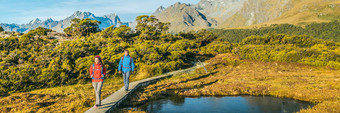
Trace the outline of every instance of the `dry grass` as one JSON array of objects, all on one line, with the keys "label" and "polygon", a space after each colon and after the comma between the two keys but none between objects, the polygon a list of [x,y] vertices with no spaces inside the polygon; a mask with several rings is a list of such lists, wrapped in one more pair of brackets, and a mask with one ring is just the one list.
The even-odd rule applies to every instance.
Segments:
[{"label": "dry grass", "polygon": [[[91,83],[83,84],[51,88],[36,90],[30,92],[20,93],[11,94],[10,96],[4,97],[0,99],[0,107],[1,105],[0,111],[3,112],[83,112],[87,110],[92,107],[95,103],[95,98],[94,91],[93,87]],[[116,78],[112,80],[105,80],[104,85],[102,89],[102,99],[110,95],[119,89],[123,86],[123,82],[121,78]]]},{"label": "dry grass", "polygon": [[[259,26],[264,26],[274,24],[283,24],[287,23],[297,25],[304,25],[315,22],[319,23],[324,22],[330,22],[330,21],[339,19],[340,15],[339,10],[340,2],[339,0],[335,1],[333,1],[327,0],[329,1],[321,0],[309,0],[299,1],[295,0],[296,3],[293,4],[295,4],[294,8],[289,11],[284,13],[283,15],[278,18],[268,22],[266,22],[262,24],[256,25]],[[331,16],[335,18],[329,18],[326,16]],[[331,8],[332,5],[334,5],[334,8]]]},{"label": "dry grass", "polygon": [[[243,29],[256,28],[267,27],[273,24],[292,24],[302,26],[315,22],[318,23],[326,22],[330,22],[334,20],[339,20],[340,18],[340,10],[339,12],[340,1],[338,0],[292,0],[293,6],[290,10],[285,12],[280,16],[279,17],[269,21],[268,22],[260,23],[248,26],[240,25],[236,25],[236,27],[232,28],[226,28],[228,24],[231,24],[227,20],[224,24],[220,25],[220,28],[233,29]],[[239,17],[234,17],[237,18],[234,20],[245,21],[244,19]]]},{"label": "dry grass", "polygon": [[[205,74],[203,68],[196,70],[196,74],[186,74],[159,81],[155,84],[147,86],[125,103],[123,104],[130,106],[136,106],[144,103],[151,99],[158,97],[154,95],[163,95],[170,92],[175,94],[187,96],[210,96],[243,95],[269,95],[282,98],[289,98],[316,103],[317,105],[309,109],[303,110],[301,112],[340,112],[340,71],[317,67],[313,67],[296,63],[265,62],[242,60],[238,59],[238,57],[230,54],[220,54],[206,62],[210,63],[206,66],[209,71],[214,73],[209,74]],[[242,62],[234,64],[234,61]],[[230,59],[235,59],[232,63]]]},{"label": "dry grass", "polygon": [[[310,109],[302,110],[301,112],[340,112],[340,71],[323,68],[313,67],[297,63],[264,62],[241,60],[236,56],[229,54],[221,54],[205,62],[210,63],[206,66],[210,73],[206,74],[203,68],[198,68],[194,74],[185,74],[165,79],[146,87],[131,97],[133,98],[123,104],[133,106],[142,104],[150,99],[157,98],[155,95],[166,95],[170,93],[187,96],[202,96],[235,95],[269,95],[284,98],[290,98],[298,100],[313,102],[318,104]],[[93,106],[95,101],[94,91],[91,83],[83,84],[43,89],[22,93],[16,93],[0,99],[0,112],[83,112]],[[123,82],[121,78],[105,81],[102,91],[102,99],[113,93],[123,86]],[[144,112],[137,110],[128,110],[124,109],[117,112]],[[132,81],[137,80],[132,77]]]},{"label": "dry grass", "polygon": [[[14,112],[84,112],[90,108],[95,104],[95,96],[93,87],[91,82],[86,84],[81,84],[66,86],[42,89],[31,91],[30,92],[16,93],[10,95],[6,97],[0,97],[0,107],[1,105],[0,111],[1,113]],[[102,88],[102,99],[107,97],[124,86],[122,77],[116,77],[113,79],[106,79]],[[137,74],[133,73],[130,78],[130,82],[131,82],[145,78],[148,76],[142,75],[146,73],[141,73]],[[135,113],[135,112],[139,113],[144,111],[124,110],[118,112],[131,112]]]}]

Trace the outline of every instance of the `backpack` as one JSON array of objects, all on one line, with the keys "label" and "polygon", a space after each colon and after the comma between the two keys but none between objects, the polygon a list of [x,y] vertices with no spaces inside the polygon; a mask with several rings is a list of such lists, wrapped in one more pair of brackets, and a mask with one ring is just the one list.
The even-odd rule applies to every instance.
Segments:
[{"label": "backpack", "polygon": [[[100,79],[92,77],[92,79],[97,80],[103,79],[104,80],[103,68],[101,65],[101,74],[103,77],[99,78]],[[92,65],[93,67],[92,66],[93,70],[92,74],[94,77],[95,65],[95,64]]]}]

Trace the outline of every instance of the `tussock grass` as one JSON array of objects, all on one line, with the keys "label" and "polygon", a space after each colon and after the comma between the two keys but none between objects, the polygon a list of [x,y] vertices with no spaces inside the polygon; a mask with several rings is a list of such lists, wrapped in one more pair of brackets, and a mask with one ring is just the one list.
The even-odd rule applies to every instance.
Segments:
[{"label": "tussock grass", "polygon": [[[84,112],[90,108],[95,104],[95,96],[93,87],[91,82],[85,84],[81,84],[66,86],[51,88],[36,90],[29,92],[11,94],[10,96],[5,97],[1,97],[0,102],[0,107],[1,105],[0,111],[3,112],[45,112]],[[103,99],[110,95],[122,87],[123,87],[123,82],[122,78],[118,77],[113,79],[106,79],[102,88],[102,99]]]},{"label": "tussock grass", "polygon": [[[220,54],[206,61],[206,67],[210,73],[206,73],[203,68],[199,68],[192,74],[184,74],[161,80],[156,83],[143,88],[122,105],[126,106],[137,106],[146,102],[151,99],[153,99],[171,94],[186,96],[217,96],[240,95],[268,95],[283,98],[289,98],[316,103],[314,107],[299,111],[302,112],[340,112],[340,71],[331,69],[324,67],[315,67],[297,63],[265,62],[246,60],[240,60],[239,57],[229,54]],[[28,92],[11,94],[10,96],[0,98],[0,112],[84,112],[95,104],[95,97],[93,88],[91,83],[81,84],[36,90]],[[123,86],[123,82],[121,76],[117,78],[105,81],[102,91],[102,100]],[[129,109],[123,109],[116,112],[126,112],[139,113],[144,111]],[[130,81],[135,81],[139,77],[132,77]]]},{"label": "tussock grass", "polygon": [[300,112],[340,112],[340,70],[334,70],[324,67],[315,67],[297,63],[265,62],[246,60],[240,60],[238,57],[231,54],[220,54],[215,57],[207,61],[208,65],[205,67],[212,73],[206,74],[203,68],[197,69],[194,74],[185,74],[162,80],[152,85],[150,85],[144,88],[140,92],[136,94],[128,101],[123,104],[126,106],[137,106],[146,102],[151,99],[154,99],[163,95],[174,94],[186,96],[217,96],[240,95],[267,95],[282,98],[288,98],[315,103],[317,105],[309,109],[301,110]]}]

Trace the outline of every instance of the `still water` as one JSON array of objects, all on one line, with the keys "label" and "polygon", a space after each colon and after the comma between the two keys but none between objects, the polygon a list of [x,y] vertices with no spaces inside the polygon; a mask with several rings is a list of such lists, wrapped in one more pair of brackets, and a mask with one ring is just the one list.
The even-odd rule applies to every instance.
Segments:
[{"label": "still water", "polygon": [[237,96],[215,97],[205,97],[193,98],[187,97],[171,96],[173,97],[168,97],[156,100],[150,101],[143,105],[138,107],[140,109],[148,112],[155,113],[290,113],[300,111],[301,109],[305,109],[309,107],[313,107],[313,104],[290,99],[277,98],[268,96]]}]

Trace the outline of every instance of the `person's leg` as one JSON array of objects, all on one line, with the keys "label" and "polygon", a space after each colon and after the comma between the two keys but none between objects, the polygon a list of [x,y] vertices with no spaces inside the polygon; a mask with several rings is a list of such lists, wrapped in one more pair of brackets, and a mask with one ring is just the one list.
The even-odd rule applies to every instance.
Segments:
[{"label": "person's leg", "polygon": [[93,87],[94,87],[96,99],[96,105],[98,105],[98,101],[97,88],[98,85],[97,82],[92,82]]},{"label": "person's leg", "polygon": [[125,77],[126,73],[124,72],[122,72],[123,79],[124,83],[124,87],[126,91],[126,75]]},{"label": "person's leg", "polygon": [[101,91],[103,84],[103,82],[97,82],[98,85],[97,86],[96,95],[98,95],[98,100],[97,98],[98,102],[99,107],[101,104]]},{"label": "person's leg", "polygon": [[125,76],[126,82],[126,88],[128,91],[129,85],[129,81],[130,71],[127,71],[125,75],[126,77]]}]

